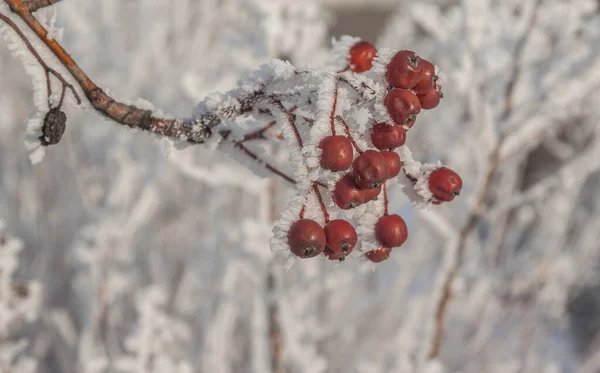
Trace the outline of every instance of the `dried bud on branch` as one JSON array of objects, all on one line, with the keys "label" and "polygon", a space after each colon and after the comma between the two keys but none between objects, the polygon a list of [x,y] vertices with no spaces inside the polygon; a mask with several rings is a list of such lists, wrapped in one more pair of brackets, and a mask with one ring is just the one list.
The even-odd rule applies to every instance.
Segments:
[{"label": "dried bud on branch", "polygon": [[46,114],[43,121],[42,132],[43,133],[40,139],[43,145],[45,146],[57,144],[60,140],[65,131],[66,127],[66,114],[58,108],[53,108]]}]

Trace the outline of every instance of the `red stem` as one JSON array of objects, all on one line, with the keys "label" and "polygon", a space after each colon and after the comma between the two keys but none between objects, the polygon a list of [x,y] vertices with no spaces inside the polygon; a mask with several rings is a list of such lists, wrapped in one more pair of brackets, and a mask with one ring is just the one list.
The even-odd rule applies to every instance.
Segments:
[{"label": "red stem", "polygon": [[384,208],[384,216],[387,216],[388,214],[388,204],[387,187],[387,183],[386,181],[383,185],[383,190]]},{"label": "red stem", "polygon": [[335,125],[334,121],[337,105],[338,94],[339,84],[339,80],[336,80],[335,85],[333,101],[332,109],[330,114],[330,118],[331,132],[334,137],[336,134]]},{"label": "red stem", "polygon": [[329,223],[329,215],[326,207],[324,203],[320,192],[317,187],[317,183],[313,183],[312,188],[318,199],[322,212],[324,216],[325,223]]},{"label": "red stem", "polygon": [[245,145],[241,143],[236,143],[236,147],[240,148],[244,153],[254,160],[260,163],[264,164],[265,168],[286,180],[287,181],[293,184],[297,184],[295,180],[278,169],[270,164],[266,162],[259,157],[245,146]]},{"label": "red stem", "polygon": [[[283,112],[286,116],[291,126],[299,146],[301,149],[303,146],[303,142],[294,120],[292,114],[287,111],[283,105],[279,101],[278,105]],[[319,201],[324,217],[326,224],[329,220],[329,215],[326,207],[322,199],[322,197],[316,185],[322,185],[318,181],[312,182],[312,189],[316,196]],[[306,202],[302,207],[300,213],[301,220],[304,216],[306,208]],[[310,172],[310,167],[306,169]]]},{"label": "red stem", "polygon": [[349,127],[345,121],[341,116],[336,116],[336,120],[337,119],[341,122],[344,127],[344,130],[347,136],[354,147],[359,154],[362,154],[363,152],[362,150],[355,141],[349,129]]}]

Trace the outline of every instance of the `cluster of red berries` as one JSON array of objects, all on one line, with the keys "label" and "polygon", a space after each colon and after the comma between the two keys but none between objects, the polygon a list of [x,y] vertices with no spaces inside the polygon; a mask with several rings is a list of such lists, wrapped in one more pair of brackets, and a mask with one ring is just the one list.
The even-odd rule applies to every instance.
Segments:
[{"label": "cluster of red berries", "polygon": [[[385,214],[375,223],[375,235],[380,247],[365,254],[366,258],[373,262],[380,262],[388,258],[392,248],[401,246],[408,238],[407,226],[403,218],[396,214],[388,214],[385,182],[399,175],[403,166],[399,154],[393,150],[405,144],[407,132],[414,124],[421,109],[432,109],[438,105],[442,96],[433,64],[419,57],[413,52],[404,50],[395,54],[387,66],[385,78],[390,87],[383,102],[394,123],[376,123],[371,128],[370,139],[374,149],[360,150],[348,130],[345,136],[335,134],[335,130],[318,144],[321,150],[320,165],[323,169],[338,172],[348,171],[336,184],[332,192],[333,201],[341,210],[348,210],[376,199],[384,189]],[[342,261],[354,248],[358,240],[357,232],[350,222],[340,219],[327,221],[324,229],[316,221],[302,217],[290,226],[287,242],[292,253],[301,258],[314,257],[322,253],[330,259]],[[446,167],[439,167],[428,174],[428,187],[434,204],[450,201],[461,191],[462,181],[459,175]],[[370,43],[362,41],[350,47],[348,69],[358,73],[370,70],[378,50]],[[417,184],[417,178],[406,174],[413,183]]]},{"label": "cluster of red berries", "polygon": [[443,95],[441,91],[441,87],[438,83],[438,78],[435,74],[435,66],[430,62],[421,58],[411,51],[404,50],[399,52],[392,58],[387,67],[385,78],[390,86],[390,90],[386,96],[384,103],[391,117],[396,124],[410,128],[414,125],[417,116],[422,109],[432,109],[438,106]]}]

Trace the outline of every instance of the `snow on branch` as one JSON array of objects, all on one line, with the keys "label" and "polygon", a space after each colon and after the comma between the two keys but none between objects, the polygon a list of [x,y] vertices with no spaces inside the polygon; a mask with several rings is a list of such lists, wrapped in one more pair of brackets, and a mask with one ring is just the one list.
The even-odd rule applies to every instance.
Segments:
[{"label": "snow on branch", "polygon": [[[421,111],[435,108],[443,97],[435,66],[411,51],[378,50],[370,43],[346,36],[334,43],[330,59],[323,67],[299,69],[288,62],[276,60],[264,64],[229,92],[212,94],[194,108],[191,118],[183,119],[166,116],[149,104],[131,105],[117,100],[98,87],[31,13],[32,9],[53,4],[39,0],[33,4],[17,0],[6,0],[0,11],[7,36],[17,56],[33,55],[33,60],[26,60],[26,64],[39,66],[33,76],[39,113],[35,127],[30,125],[30,132],[38,131],[37,150],[58,143],[66,128],[66,115],[61,109],[66,95],[71,94],[80,107],[86,106],[79,96],[84,96],[92,107],[103,116],[124,126],[145,131],[186,144],[204,144],[228,153],[258,173],[274,174],[295,185],[295,193],[282,217],[275,225],[271,248],[276,251],[290,251],[298,257],[307,258],[323,253],[331,260],[344,260],[360,241],[358,256],[377,262],[387,259],[393,247],[401,246],[407,239],[407,229],[403,217],[388,212],[387,182],[397,179],[414,204],[421,207],[452,201],[461,191],[462,181],[456,172],[436,164],[420,164],[405,145],[407,134]],[[59,97],[53,100],[51,75],[63,85]],[[45,93],[48,100],[43,99],[41,81],[46,81]],[[316,235],[307,240],[307,229]],[[40,66],[44,76],[39,75]]]}]

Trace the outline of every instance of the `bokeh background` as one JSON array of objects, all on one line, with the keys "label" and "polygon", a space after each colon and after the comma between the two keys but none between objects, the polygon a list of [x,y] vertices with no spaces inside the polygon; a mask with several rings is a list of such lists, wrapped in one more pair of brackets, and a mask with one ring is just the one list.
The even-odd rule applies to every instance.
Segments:
[{"label": "bokeh background", "polygon": [[[327,54],[331,38],[347,34],[373,42],[378,48],[411,49],[438,65],[444,74],[444,99],[438,109],[421,114],[407,141],[417,160],[441,162],[460,172],[466,186],[457,201],[427,210],[414,210],[399,189],[390,188],[391,208],[409,221],[409,241],[374,270],[356,258],[339,264],[323,260],[301,261],[287,269],[285,258],[269,251],[271,225],[285,207],[288,186],[280,180],[260,178],[222,153],[195,147],[177,151],[149,136],[120,128],[92,113],[69,108],[67,133],[37,166],[32,165],[23,144],[26,120],[35,112],[30,79],[4,43],[0,43],[0,267],[0,373],[43,372],[170,372],[385,373],[389,372],[600,373],[600,109],[600,2],[589,0],[455,0],[391,1],[309,0],[67,0],[35,14],[47,24],[62,29],[62,44],[92,79],[121,99],[145,98],[169,113],[186,117],[209,92],[229,90],[248,73],[270,58],[284,58],[299,66],[317,65]],[[448,304],[441,319],[437,315],[442,302]],[[445,298],[443,284],[450,283],[450,296]]]}]

